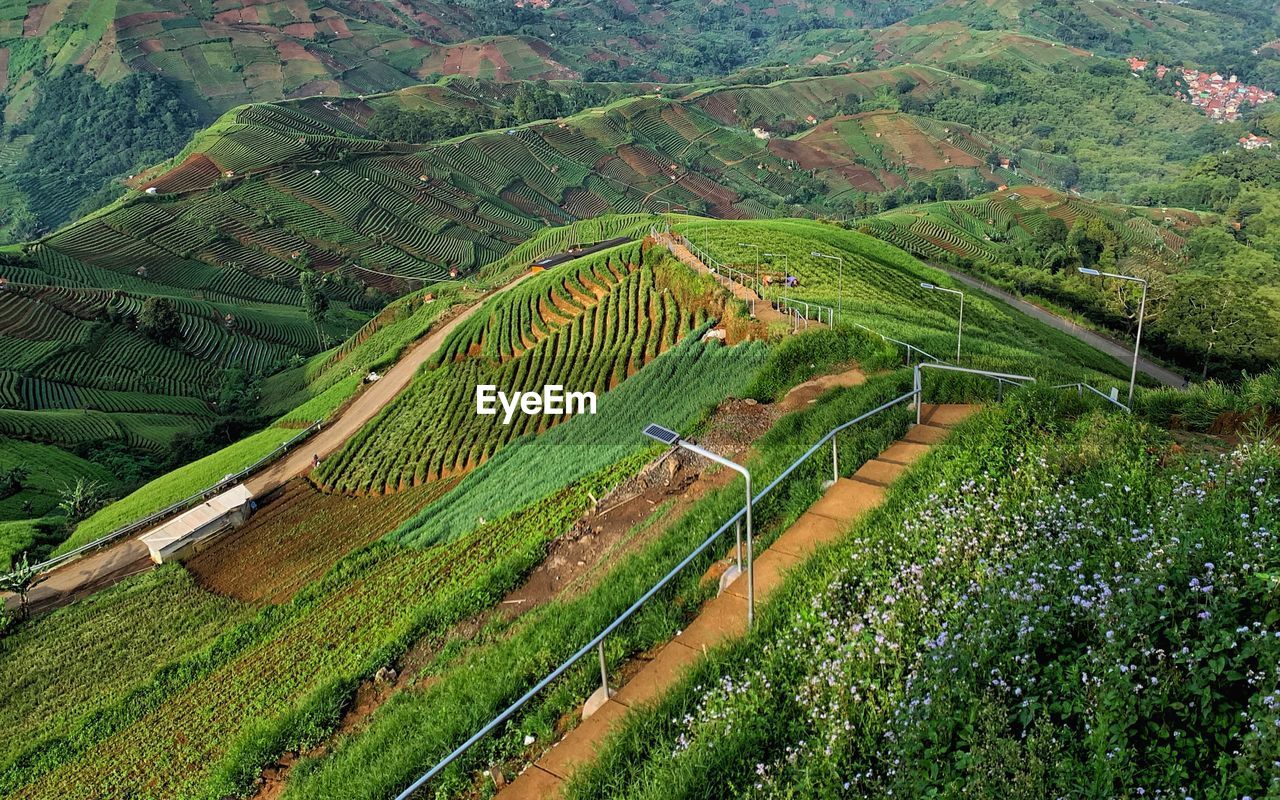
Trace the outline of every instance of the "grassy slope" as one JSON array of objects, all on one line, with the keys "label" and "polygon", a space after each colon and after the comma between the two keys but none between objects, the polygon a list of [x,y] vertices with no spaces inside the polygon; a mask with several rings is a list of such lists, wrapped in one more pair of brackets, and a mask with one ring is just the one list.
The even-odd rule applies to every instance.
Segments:
[{"label": "grassy slope", "polygon": [[110,474],[101,467],[56,447],[15,440],[2,440],[0,444],[0,473],[17,465],[29,471],[22,490],[0,501],[0,519],[11,520],[0,524],[0,572],[7,571],[10,560],[48,537],[57,542],[62,529],[62,518],[58,511],[59,491],[67,484],[63,476],[78,475],[102,483],[109,491],[114,482]]},{"label": "grassy slope", "polygon": [[[950,362],[955,358],[958,303],[955,297],[920,288],[921,281],[950,288],[956,286],[948,276],[882,241],[832,225],[799,220],[732,222],[691,220],[676,226],[697,245],[706,248],[716,259],[751,273],[755,268],[755,251],[739,243],[760,245],[761,252],[784,253],[788,258],[762,257],[762,271],[781,276],[788,270],[800,279],[800,287],[786,296],[836,307],[843,295],[844,321],[863,324],[880,333],[912,344]],[[1108,381],[1127,375],[1118,362],[1064,334],[1054,331],[996,301],[971,291],[965,297],[963,365],[1071,380]],[[843,276],[836,262],[811,256],[814,251],[845,257]],[[784,296],[777,284],[769,290],[769,297]]]},{"label": "grassy slope", "polygon": [[1163,462],[1164,437],[1132,420],[1086,414],[1072,422],[1061,398],[1034,393],[973,420],[890,491],[889,503],[856,525],[847,539],[829,548],[770,601],[757,630],[745,641],[712,654],[675,692],[631,720],[569,794],[574,797],[685,798],[741,796],[913,796],[928,790],[996,796],[1023,790],[1042,796],[1081,789],[1099,797],[1149,793],[1263,795],[1270,787],[1274,698],[1266,679],[1280,664],[1280,651],[1265,600],[1277,553],[1268,531],[1279,521],[1274,489],[1280,470],[1275,445],[1215,460],[1212,466]]}]

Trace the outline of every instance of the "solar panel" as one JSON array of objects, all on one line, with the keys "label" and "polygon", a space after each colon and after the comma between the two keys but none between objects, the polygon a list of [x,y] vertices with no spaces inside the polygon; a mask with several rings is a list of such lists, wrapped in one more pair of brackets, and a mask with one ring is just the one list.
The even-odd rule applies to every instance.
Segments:
[{"label": "solar panel", "polygon": [[668,445],[673,445],[680,439],[679,434],[656,424],[649,424],[643,431],[644,435]]}]

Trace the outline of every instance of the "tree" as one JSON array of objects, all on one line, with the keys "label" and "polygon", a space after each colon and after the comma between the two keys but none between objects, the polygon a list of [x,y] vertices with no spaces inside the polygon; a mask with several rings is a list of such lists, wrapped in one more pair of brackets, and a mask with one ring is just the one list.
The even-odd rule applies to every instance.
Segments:
[{"label": "tree", "polygon": [[15,465],[0,472],[0,499],[13,496],[22,490],[24,482],[29,475],[28,469],[20,465]]},{"label": "tree", "polygon": [[1269,303],[1248,283],[1242,280],[1214,275],[1187,275],[1178,280],[1162,320],[1164,333],[1169,339],[1202,359],[1202,380],[1207,378],[1214,358],[1244,363],[1254,360],[1273,334],[1273,311],[1269,309]]},{"label": "tree", "polygon": [[145,335],[162,345],[181,340],[182,336],[181,330],[182,320],[172,301],[163,297],[150,297],[144,303],[138,319],[138,328]]},{"label": "tree", "polygon": [[1055,246],[1063,246],[1067,244],[1070,231],[1063,220],[1051,216],[1033,234],[1032,242],[1037,251],[1042,255]]},{"label": "tree", "polygon": [[57,507],[65,514],[67,527],[72,528],[81,521],[89,517],[107,503],[105,487],[100,481],[79,477],[74,484],[59,489],[60,500]]},{"label": "tree", "polygon": [[300,275],[303,307],[316,329],[318,341],[323,348],[323,337],[322,326],[329,310],[330,302],[321,278],[311,271],[303,271]]},{"label": "tree", "polygon": [[7,574],[0,576],[0,591],[12,592],[19,597],[19,619],[25,619],[28,615],[28,595],[38,575],[37,565],[30,562],[28,554],[24,552],[19,560],[13,563],[10,570]]}]

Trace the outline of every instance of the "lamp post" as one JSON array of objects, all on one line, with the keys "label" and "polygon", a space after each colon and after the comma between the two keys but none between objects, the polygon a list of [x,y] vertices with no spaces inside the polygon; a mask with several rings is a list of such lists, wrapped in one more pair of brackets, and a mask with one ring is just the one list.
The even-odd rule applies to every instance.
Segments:
[{"label": "lamp post", "polygon": [[931,283],[923,282],[919,285],[926,290],[944,292],[960,296],[959,321],[957,339],[957,345],[956,364],[959,365],[961,360],[961,345],[963,326],[963,315],[964,299],[965,295],[962,291],[938,286]]},{"label": "lamp post", "polygon": [[760,245],[739,242],[739,247],[752,248],[755,252],[756,266],[755,270],[756,288],[758,294],[760,291],[760,278],[759,273],[761,249]]},{"label": "lamp post", "polygon": [[[838,309],[840,314],[843,315],[843,285],[844,257],[836,255],[831,255],[813,251],[810,255],[814,257],[837,261],[839,262],[838,281]],[[832,325],[834,328],[834,322],[832,319]]]},{"label": "lamp post", "polygon": [[[747,599],[748,603],[747,615],[749,628],[754,622],[754,584],[752,510],[753,503],[751,474],[747,468],[684,439],[676,432],[655,424],[649,424],[643,430],[643,434],[670,447],[679,447],[737,472],[744,477],[746,484],[745,498],[746,550]],[[737,568],[740,574],[743,569],[742,543],[740,538],[737,544]]]},{"label": "lamp post", "polygon": [[1107,277],[1142,284],[1142,292],[1138,320],[1138,325],[1132,363],[1127,405],[1132,409],[1136,382],[1136,374],[1138,365],[1148,289],[1148,280],[1137,277],[1104,272],[1095,269],[1080,267],[1079,272],[1086,275],[1097,277]]}]

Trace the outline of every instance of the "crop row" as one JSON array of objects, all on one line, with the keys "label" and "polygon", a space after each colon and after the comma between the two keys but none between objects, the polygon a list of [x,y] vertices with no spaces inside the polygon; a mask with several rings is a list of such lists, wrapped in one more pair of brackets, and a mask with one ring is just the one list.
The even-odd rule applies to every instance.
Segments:
[{"label": "crop row", "polygon": [[564,418],[518,414],[508,425],[496,417],[480,417],[475,412],[475,386],[490,383],[507,392],[539,392],[544,385],[562,385],[569,391],[605,393],[644,367],[702,321],[705,310],[685,304],[650,265],[640,265],[612,285],[573,278],[553,283],[548,295],[525,293],[502,304],[506,313],[491,315],[491,325],[456,330],[457,340],[441,349],[446,358],[455,358],[425,374],[378,419],[324,465],[320,478],[344,491],[386,491],[471,471],[513,440],[527,434],[540,432]]}]

